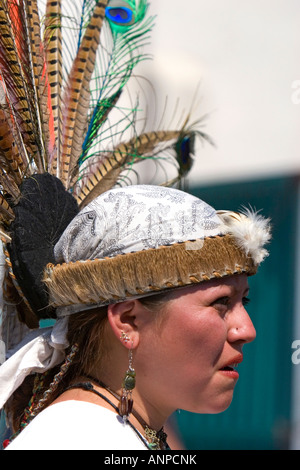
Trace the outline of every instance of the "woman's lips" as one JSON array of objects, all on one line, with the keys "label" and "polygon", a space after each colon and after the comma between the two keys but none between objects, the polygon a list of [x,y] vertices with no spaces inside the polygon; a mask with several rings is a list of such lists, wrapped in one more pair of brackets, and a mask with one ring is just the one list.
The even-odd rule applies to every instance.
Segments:
[{"label": "woman's lips", "polygon": [[239,355],[233,358],[222,367],[219,369],[221,373],[231,378],[237,379],[239,378],[239,374],[237,370],[236,369],[239,363],[240,364],[241,363],[243,359],[243,355],[241,354],[239,354]]},{"label": "woman's lips", "polygon": [[237,379],[239,378],[239,374],[237,370],[233,368],[225,367],[227,368],[224,368],[220,369],[220,372],[224,375],[228,377],[228,378]]}]

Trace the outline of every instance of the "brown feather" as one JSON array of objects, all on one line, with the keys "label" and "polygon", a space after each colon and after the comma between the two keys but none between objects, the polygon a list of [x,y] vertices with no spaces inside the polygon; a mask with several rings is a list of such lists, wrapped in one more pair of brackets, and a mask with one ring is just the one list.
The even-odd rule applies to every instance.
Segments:
[{"label": "brown feather", "polygon": [[39,149],[36,143],[36,127],[35,129],[36,117],[33,112],[32,101],[28,92],[28,76],[25,77],[17,52],[15,42],[10,25],[10,19],[8,15],[5,2],[2,0],[0,2],[0,21],[1,25],[0,46],[0,58],[1,74],[4,85],[8,92],[6,95],[11,111],[12,117],[15,121],[15,127],[22,138],[26,150],[34,159],[40,172],[43,168],[40,164]]},{"label": "brown feather", "polygon": [[18,202],[21,195],[19,187],[11,175],[9,171],[5,171],[4,166],[2,162],[0,157],[0,179],[1,191],[3,195],[8,196],[13,204],[15,204]]},{"label": "brown feather", "polygon": [[41,39],[40,20],[38,11],[37,0],[28,0],[26,3],[26,27],[28,39],[30,62],[33,86],[32,88],[34,97],[35,109],[37,115],[37,119],[36,123],[37,127],[37,133],[36,137],[39,142],[40,153],[41,157],[41,165],[45,172],[46,171],[49,158],[49,153],[53,152],[54,141],[51,146],[50,139],[49,122],[51,113],[51,109],[48,105],[48,78],[44,54],[43,45]]},{"label": "brown feather", "polygon": [[45,49],[49,83],[51,104],[53,115],[53,130],[56,147],[56,152],[54,156],[51,160],[48,169],[49,173],[53,174],[59,178],[59,167],[58,163],[61,153],[62,116],[61,103],[62,77],[62,43],[61,20],[61,0],[48,0],[46,8],[45,23],[44,45]]},{"label": "brown feather", "polygon": [[128,143],[122,143],[116,147],[114,151],[96,165],[92,162],[88,167],[87,172],[82,179],[83,180],[81,188],[75,188],[74,194],[81,209],[97,196],[110,189],[116,182],[120,173],[124,170],[127,164],[132,164],[142,158],[146,158],[146,155],[151,153],[160,143],[175,140],[180,135],[181,131],[155,131],[147,133],[144,133],[137,137],[132,138]]},{"label": "brown feather", "polygon": [[68,188],[70,174],[80,155],[87,123],[87,115],[89,108],[89,100],[90,96],[89,89],[89,83],[94,69],[96,52],[98,46],[100,42],[100,37],[101,29],[105,13],[106,0],[102,2],[98,1],[94,9],[94,11],[83,38],[70,74],[66,95],[64,100],[66,110],[63,114],[63,132],[62,163],[60,177],[64,185]]},{"label": "brown feather", "polygon": [[25,166],[16,146],[13,134],[9,125],[9,121],[7,116],[7,112],[0,108],[0,152],[2,164],[2,168],[5,167],[9,172],[11,169],[11,175],[17,185],[21,184],[25,171]]},{"label": "brown feather", "polygon": [[4,219],[5,223],[9,223],[10,222],[14,219],[14,215],[13,211],[6,200],[0,192],[0,215],[3,222]]}]

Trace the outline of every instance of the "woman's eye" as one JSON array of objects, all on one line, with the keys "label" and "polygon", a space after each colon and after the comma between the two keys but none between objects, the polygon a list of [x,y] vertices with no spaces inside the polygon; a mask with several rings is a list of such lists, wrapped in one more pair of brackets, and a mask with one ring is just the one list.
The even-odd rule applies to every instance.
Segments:
[{"label": "woman's eye", "polygon": [[223,306],[227,306],[226,307],[228,306],[230,301],[229,297],[222,297],[217,299],[210,305],[215,306],[219,305]]},{"label": "woman's eye", "polygon": [[[227,296],[225,296],[217,299],[211,303],[211,306],[215,308],[217,310],[223,315],[227,313],[231,308],[234,308],[235,302],[232,300],[231,302],[231,298]],[[242,305],[245,307],[249,304],[250,300],[248,297],[243,297],[242,301]]]}]

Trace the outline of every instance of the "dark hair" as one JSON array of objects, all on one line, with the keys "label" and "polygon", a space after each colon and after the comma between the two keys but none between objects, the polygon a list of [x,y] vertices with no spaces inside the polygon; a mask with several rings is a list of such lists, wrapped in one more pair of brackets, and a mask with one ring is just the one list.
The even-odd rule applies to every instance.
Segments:
[{"label": "dark hair", "polygon": [[[31,411],[34,411],[35,406],[43,400],[43,406],[39,411],[52,403],[57,397],[63,393],[65,389],[79,377],[90,373],[91,369],[95,364],[95,358],[102,358],[99,362],[99,369],[101,372],[101,363],[107,352],[105,347],[104,334],[104,330],[107,319],[107,306],[85,311],[70,315],[68,325],[68,333],[67,338],[70,346],[66,351],[66,358],[71,352],[72,346],[77,345],[77,351],[69,362],[67,367],[62,365],[57,366],[43,374],[37,374],[28,376],[7,403],[5,409],[11,426],[14,432],[18,432],[27,418]],[[139,299],[139,301],[151,312],[158,313],[171,296],[170,293],[161,293]],[[39,383],[38,390],[34,390],[34,384],[37,378]]]}]

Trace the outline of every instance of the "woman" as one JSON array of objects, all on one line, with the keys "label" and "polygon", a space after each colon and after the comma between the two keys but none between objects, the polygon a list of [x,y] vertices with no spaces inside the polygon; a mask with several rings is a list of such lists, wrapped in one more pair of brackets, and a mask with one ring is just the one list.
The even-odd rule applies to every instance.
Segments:
[{"label": "woman", "polygon": [[6,449],[167,449],[168,445],[163,426],[169,416],[178,408],[197,413],[219,413],[229,407],[238,377],[237,366],[243,359],[243,345],[255,339],[255,329],[245,309],[249,290],[247,277],[254,274],[267,253],[264,247],[270,237],[269,221],[254,213],[239,214],[225,211],[216,211],[203,201],[176,189],[142,185],[110,190],[97,198],[76,215],[55,245],[55,263],[48,265],[44,273],[44,281],[58,319],[54,326],[25,344],[0,368],[0,377],[5,379],[6,389],[0,391],[1,405],[6,402],[7,413],[16,433]]},{"label": "woman", "polygon": [[[22,344],[6,355],[7,359],[0,368],[0,409],[5,407],[13,433],[6,449],[163,449],[168,447],[162,427],[168,416],[177,408],[203,413],[223,411],[229,404],[238,375],[235,365],[241,361],[243,344],[254,339],[255,331],[244,309],[248,289],[246,276],[254,274],[267,253],[264,246],[269,239],[269,222],[258,215],[217,212],[204,202],[181,191],[158,186],[136,186],[117,188],[130,180],[132,166],[146,159],[160,166],[165,161],[174,163],[178,174],[169,176],[163,185],[170,186],[183,179],[192,166],[195,138],[211,141],[199,127],[201,120],[190,123],[190,115],[172,130],[161,128],[145,132],[148,127],[141,116],[139,100],[130,108],[119,100],[136,65],[148,56],[142,51],[153,25],[153,18],[148,17],[148,0],[80,0],[46,1],[41,12],[38,0],[6,1],[0,5],[1,119],[0,223],[1,237],[4,241],[6,269],[4,274],[5,300],[14,305],[22,322],[32,330]],[[38,330],[39,320],[51,317],[57,320],[52,328]]]}]

